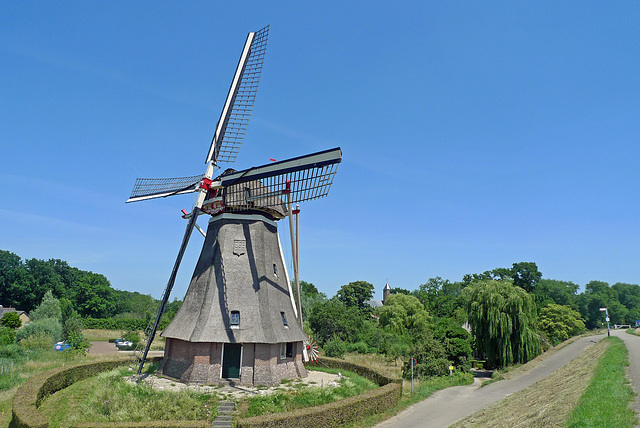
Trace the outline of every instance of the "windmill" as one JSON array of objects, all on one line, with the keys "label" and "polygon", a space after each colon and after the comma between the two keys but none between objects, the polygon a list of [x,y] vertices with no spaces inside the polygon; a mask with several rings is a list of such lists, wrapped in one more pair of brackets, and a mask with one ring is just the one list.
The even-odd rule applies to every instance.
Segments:
[{"label": "windmill", "polygon": [[[205,161],[207,166],[203,175],[166,179],[137,179],[127,203],[188,193],[197,193],[192,212],[182,211],[188,224],[156,317],[146,331],[143,346],[134,353],[140,374],[161,320],[193,229],[197,228],[206,238],[182,306],[171,323],[161,334],[166,340],[163,374],[186,382],[215,383],[229,379],[252,384],[274,384],[283,379],[307,375],[301,360],[307,349],[303,344],[309,338],[303,333],[298,272],[297,244],[291,239],[298,304],[294,300],[277,230],[277,221],[288,217],[293,232],[293,218],[300,211],[297,203],[327,196],[343,153],[337,148],[238,171],[227,169],[214,178],[221,162],[234,162],[244,136],[253,106],[264,59],[269,27],[248,35]],[[201,214],[211,215],[206,233],[195,223]]]}]

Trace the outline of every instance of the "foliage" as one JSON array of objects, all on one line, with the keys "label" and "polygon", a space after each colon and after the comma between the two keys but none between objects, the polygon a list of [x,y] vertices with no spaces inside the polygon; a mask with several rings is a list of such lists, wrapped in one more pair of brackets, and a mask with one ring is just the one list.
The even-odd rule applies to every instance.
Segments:
[{"label": "foliage", "polygon": [[541,310],[538,320],[538,327],[551,341],[554,346],[572,337],[585,331],[585,325],[581,318],[579,313],[569,307],[555,304],[549,304]]},{"label": "foliage", "polygon": [[54,340],[51,335],[41,332],[37,332],[29,336],[20,340],[19,339],[20,346],[26,349],[32,350],[36,350],[53,349],[54,344]]},{"label": "foliage", "polygon": [[456,311],[464,306],[464,301],[462,295],[462,291],[466,284],[458,282],[451,282],[438,277],[431,278],[425,283],[420,285],[418,289],[411,294],[417,297],[431,315],[439,317],[450,317],[454,316],[464,322],[466,318],[463,311]]},{"label": "foliage", "polygon": [[59,320],[54,318],[46,318],[44,319],[36,320],[16,331],[16,340],[20,341],[34,335],[49,335],[54,342],[60,341],[62,338],[62,327]]},{"label": "foliage", "polygon": [[[286,393],[279,393],[253,397],[248,399],[248,407],[243,417],[255,416],[267,413],[275,413],[289,411],[295,409],[322,405],[345,398],[361,394],[365,391],[373,389],[377,386],[374,383],[351,372],[345,371],[342,378],[338,380],[338,387],[325,387],[309,386],[296,388],[296,392]],[[324,371],[337,374],[339,370],[333,369],[324,369]]]},{"label": "foliage", "polygon": [[472,345],[471,347],[472,338],[469,332],[460,326],[459,321],[452,318],[438,318],[433,328],[433,337],[443,345],[447,359],[452,362],[455,368],[462,371],[468,371],[471,367]]},{"label": "foliage", "polygon": [[314,336],[321,346],[332,337],[336,336],[342,340],[349,342],[355,342],[361,340],[363,333],[369,331],[369,328],[365,325],[369,322],[370,318],[356,307],[348,307],[340,301],[334,298],[321,303],[316,304],[311,310],[307,318],[308,323],[315,335]]},{"label": "foliage", "polygon": [[91,345],[91,344],[81,333],[76,331],[72,331],[67,339],[73,350],[77,353],[82,355],[86,354]]},{"label": "foliage", "polygon": [[135,346],[136,345],[140,342],[140,335],[138,331],[127,331],[123,336],[124,340],[132,342]]},{"label": "foliage", "polygon": [[466,287],[464,292],[467,299],[466,305],[469,321],[475,341],[476,351],[479,355],[485,356],[489,367],[500,367],[516,363],[524,363],[538,355],[541,351],[540,339],[535,327],[536,307],[531,296],[523,289],[515,286],[508,280],[501,281],[493,280],[480,280]]},{"label": "foliage", "polygon": [[415,335],[427,328],[430,318],[422,303],[416,297],[405,294],[391,294],[386,300],[384,306],[378,308],[376,312],[379,317],[380,326],[396,334],[402,335],[408,333]]},{"label": "foliage", "polygon": [[638,419],[631,407],[635,395],[628,383],[625,367],[629,365],[628,354],[623,342],[618,337],[611,337],[604,339],[611,342],[610,346],[600,360],[589,385],[583,394],[578,405],[571,414],[566,426],[571,427],[598,426],[633,427],[637,425]]},{"label": "foliage", "polygon": [[[410,356],[416,359],[416,365],[413,370],[414,377],[425,378],[435,376],[441,376],[449,373],[448,367],[454,363],[447,358],[447,353],[442,342],[436,340],[430,332],[424,332],[422,336],[411,349]],[[411,378],[411,368],[407,360],[403,366],[403,376],[406,380]]]},{"label": "foliage", "polygon": [[366,281],[356,281],[342,286],[338,291],[336,295],[337,299],[343,303],[349,308],[358,308],[366,310],[368,307],[364,302],[371,300],[373,298],[374,290],[374,286]]},{"label": "foliage", "polygon": [[333,336],[323,345],[322,350],[324,351],[325,355],[329,357],[340,358],[347,352],[347,344],[339,338],[335,336]]},{"label": "foliage", "polygon": [[534,294],[534,298],[540,311],[543,307],[551,303],[565,306],[569,306],[577,310],[579,307],[577,296],[579,286],[573,282],[548,279],[542,279],[538,282]]},{"label": "foliage", "polygon": [[45,294],[39,306],[34,309],[30,314],[30,319],[32,322],[48,318],[52,318],[61,321],[62,319],[62,314],[59,300],[54,297],[52,291],[48,290]]},{"label": "foliage", "polygon": [[12,344],[15,342],[15,330],[12,328],[4,326],[0,327],[0,347],[1,347]]},{"label": "foliage", "polygon": [[601,327],[605,320],[605,313],[598,310],[604,307],[608,308],[608,311],[612,324],[631,324],[632,320],[629,319],[629,311],[618,299],[618,292],[607,283],[600,281],[591,281],[585,285],[585,291],[581,297],[581,314],[585,320],[586,327],[590,329]]},{"label": "foliage", "polygon": [[14,329],[20,328],[22,324],[20,317],[17,311],[11,312],[6,312],[0,321],[0,325]]}]

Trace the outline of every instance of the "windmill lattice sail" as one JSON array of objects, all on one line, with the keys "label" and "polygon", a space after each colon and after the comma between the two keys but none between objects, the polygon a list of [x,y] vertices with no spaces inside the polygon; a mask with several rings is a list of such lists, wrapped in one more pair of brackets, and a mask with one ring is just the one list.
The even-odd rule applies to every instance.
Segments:
[{"label": "windmill lattice sail", "polygon": [[202,178],[202,175],[184,177],[174,178],[137,178],[130,197],[126,202],[132,202],[181,194],[195,192]]},{"label": "windmill lattice sail", "polygon": [[268,36],[269,25],[255,33],[251,33],[248,37],[229,91],[226,102],[217,125],[206,162],[213,160],[215,164],[219,162],[234,162],[244,137],[254,104],[263,64]]},{"label": "windmill lattice sail", "polygon": [[317,153],[225,175],[220,178],[224,193],[224,205],[226,211],[246,210],[256,207],[279,207],[283,202],[282,195],[289,192],[291,204],[323,197],[327,195],[333,181],[338,165],[341,161],[341,150],[338,148]]}]

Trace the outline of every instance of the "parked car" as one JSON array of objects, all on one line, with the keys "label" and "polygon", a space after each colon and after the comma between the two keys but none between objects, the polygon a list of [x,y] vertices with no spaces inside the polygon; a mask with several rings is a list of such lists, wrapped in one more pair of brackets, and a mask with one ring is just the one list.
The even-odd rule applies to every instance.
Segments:
[{"label": "parked car", "polygon": [[70,344],[67,343],[63,341],[59,342],[57,342],[54,346],[54,350],[59,351],[63,351],[69,348],[70,348]]},{"label": "parked car", "polygon": [[115,343],[116,347],[120,350],[131,350],[135,347],[134,346],[133,342],[124,340],[125,339],[117,339]]}]

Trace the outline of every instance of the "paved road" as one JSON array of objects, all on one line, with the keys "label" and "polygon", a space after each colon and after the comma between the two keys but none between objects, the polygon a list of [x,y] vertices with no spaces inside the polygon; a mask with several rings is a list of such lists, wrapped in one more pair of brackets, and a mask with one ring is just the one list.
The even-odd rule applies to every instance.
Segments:
[{"label": "paved road", "polygon": [[[427,399],[413,405],[394,417],[375,426],[385,428],[411,428],[415,427],[436,428],[444,428],[467,416],[500,400],[528,386],[549,375],[566,364],[581,353],[586,348],[605,336],[599,335],[581,338],[559,350],[545,359],[534,368],[514,379],[497,382],[478,389],[479,383],[466,386],[451,387],[437,392]],[[637,340],[640,348],[640,337],[629,337]],[[638,372],[640,381],[640,365],[636,365]],[[636,355],[640,357],[640,350]]]},{"label": "paved road", "polygon": [[[637,394],[640,394],[640,337],[629,334],[624,330],[612,330],[611,334],[623,340],[629,353],[629,361],[630,365],[628,368],[627,373],[632,387]],[[636,395],[636,398],[631,407],[636,413],[640,413],[640,395]]]}]

